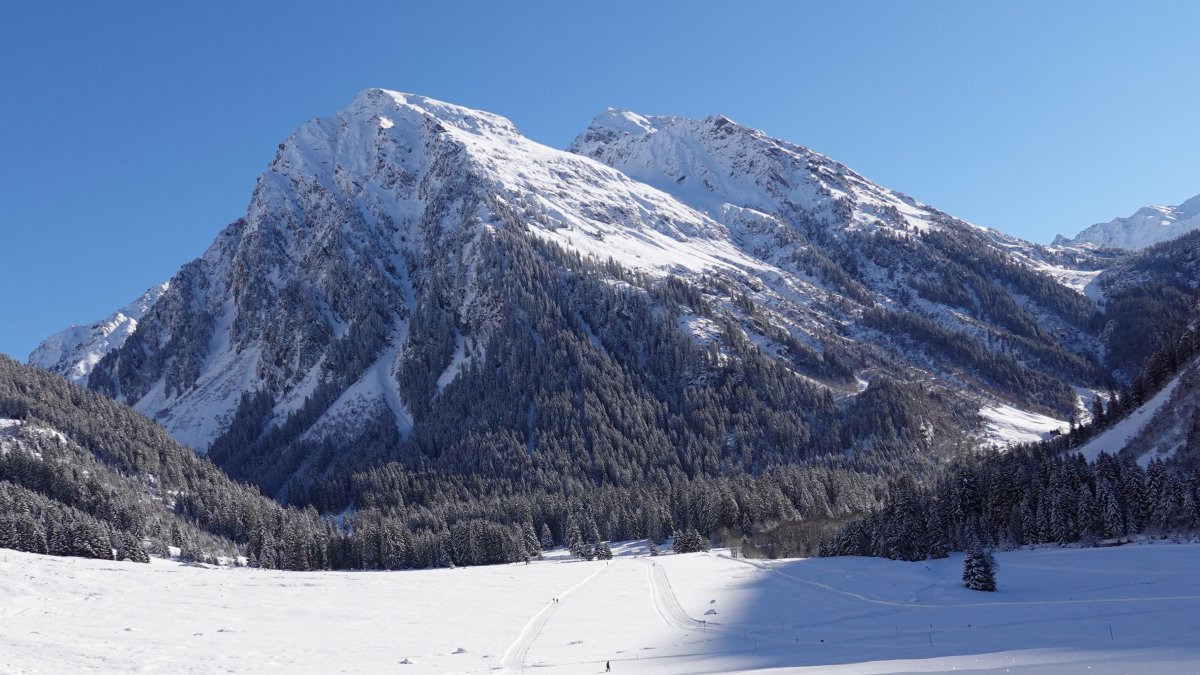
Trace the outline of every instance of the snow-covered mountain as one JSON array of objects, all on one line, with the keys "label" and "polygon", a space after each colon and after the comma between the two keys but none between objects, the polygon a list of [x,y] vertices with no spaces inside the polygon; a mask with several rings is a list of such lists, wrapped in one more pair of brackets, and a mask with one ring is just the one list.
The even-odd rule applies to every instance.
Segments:
[{"label": "snow-covered mountain", "polygon": [[609,109],[597,116],[585,132],[572,141],[571,150],[613,166],[629,176],[660,189],[718,219],[735,225],[754,215],[770,217],[786,211],[794,217],[832,228],[849,229],[887,228],[901,232],[927,230],[945,215],[900,193],[880,187],[846,167],[811,150],[781,141],[717,115],[700,120],[663,116],[644,116],[628,111]]},{"label": "snow-covered mountain", "polygon": [[[812,325],[858,325],[847,333],[858,343],[881,343],[892,336],[861,330],[863,313],[872,310],[918,316],[948,332],[1003,342],[1015,337],[1044,342],[1051,333],[1056,346],[1086,358],[1097,349],[1096,341],[1081,331],[1095,308],[1078,296],[1108,261],[1088,252],[1066,252],[1048,249],[958,219],[902,193],[875,184],[849,168],[814,151],[741,126],[721,115],[697,120],[608,109],[596,117],[587,130],[574,140],[570,150],[596,159],[668,193],[726,226],[734,243],[745,252],[784,271],[791,283],[809,282],[808,296],[838,296],[839,303],[811,303]],[[1007,349],[1019,352],[1030,346],[1018,338]],[[768,307],[780,306],[761,294],[757,298]],[[786,310],[772,322],[787,324]],[[1073,367],[1081,373],[1089,367],[1078,362]],[[909,348],[903,358],[914,358]]]},{"label": "snow-covered mountain", "polygon": [[1116,218],[1106,223],[1097,223],[1083,230],[1073,238],[1057,237],[1054,243],[1059,246],[1076,246],[1091,244],[1098,247],[1124,249],[1136,251],[1158,243],[1170,240],[1200,228],[1200,194],[1176,206],[1147,206],[1139,209],[1128,217]]},{"label": "snow-covered mountain", "polygon": [[[459,337],[454,369],[471,361],[474,348],[497,320],[478,274],[481,237],[518,219],[536,236],[591,256],[602,256],[659,275],[675,270],[746,269],[763,266],[728,243],[723,227],[656,190],[597,163],[528,141],[504,118],[408,94],[369,89],[335,117],[307,122],[287,140],[258,184],[245,218],[226,228],[203,257],[182,269],[151,327],[141,332],[132,348],[101,369],[104,379],[94,384],[159,420],[182,440],[202,450],[222,431],[242,393],[264,386],[277,398],[277,413],[297,410],[325,379],[319,366],[330,343],[363,329],[363,321],[379,320],[368,370],[322,414],[317,427],[386,401],[402,434],[412,423],[396,386],[395,371],[426,275],[436,275],[451,287],[436,291],[473,335]],[[162,353],[163,358],[147,369],[140,353]],[[440,387],[452,379],[451,373],[437,373]],[[136,365],[126,360],[130,353],[139,355]]]},{"label": "snow-covered mountain", "polygon": [[120,347],[136,328],[139,321],[169,287],[169,281],[152,287],[137,299],[102,320],[85,325],[74,325],[43,340],[28,357],[28,364],[59,374],[73,382],[85,384],[92,369],[101,358],[111,351]]},{"label": "snow-covered mountain", "polygon": [[[606,111],[564,152],[527,140],[507,119],[422,97],[372,88],[334,116],[311,120],[288,137],[258,182],[245,216],[227,227],[200,258],[184,266],[125,343],[97,362],[87,386],[133,405],[240,477],[280,490],[295,476],[345,471],[388,458],[476,469],[483,456],[539,466],[560,465],[585,476],[602,463],[618,483],[628,463],[669,466],[698,451],[749,467],[890,442],[954,447],[963,433],[986,434],[987,412],[1004,408],[1044,429],[1076,410],[1076,387],[1104,387],[1099,309],[1072,281],[1093,274],[1087,251],[1067,256],[970,224],[872,182],[833,160],[720,117],[692,120]],[[674,449],[654,460],[639,456],[648,447]]]}]

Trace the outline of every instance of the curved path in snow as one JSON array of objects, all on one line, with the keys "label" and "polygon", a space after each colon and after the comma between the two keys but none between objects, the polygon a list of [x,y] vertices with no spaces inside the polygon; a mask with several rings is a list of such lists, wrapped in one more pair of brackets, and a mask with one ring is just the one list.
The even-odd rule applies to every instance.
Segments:
[{"label": "curved path in snow", "polygon": [[526,625],[516,640],[505,651],[502,657],[500,673],[517,673],[524,672],[527,654],[541,633],[544,627],[562,603],[563,599],[585,585],[597,576],[608,569],[610,565],[604,565],[578,583],[557,595],[559,602],[552,601],[546,604]]}]

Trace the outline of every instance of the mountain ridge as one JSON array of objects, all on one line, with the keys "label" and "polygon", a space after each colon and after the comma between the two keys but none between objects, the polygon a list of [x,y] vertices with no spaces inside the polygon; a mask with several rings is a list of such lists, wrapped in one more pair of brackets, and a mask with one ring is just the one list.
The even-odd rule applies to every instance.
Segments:
[{"label": "mountain ridge", "polygon": [[1069,280],[1092,274],[1107,261],[1086,251],[1062,253],[966,223],[868,180],[828,158],[717,116],[697,121],[606,112],[565,152],[529,141],[504,118],[417,96],[372,89],[332,116],[310,120],[290,135],[258,181],[245,216],[226,227],[201,257],[183,267],[128,341],[99,360],[87,385],[154,417],[180,439],[276,497],[333,508],[364,497],[351,477],[394,461],[415,472],[530,474],[543,490],[551,467],[573,479],[627,484],[631,464],[705,477],[723,464],[751,472],[826,455],[905,445],[937,457],[977,443],[996,426],[996,410],[1022,411],[1003,420],[1034,419],[1029,433],[1040,433],[1086,409],[1078,392],[1106,388],[1101,308]]}]

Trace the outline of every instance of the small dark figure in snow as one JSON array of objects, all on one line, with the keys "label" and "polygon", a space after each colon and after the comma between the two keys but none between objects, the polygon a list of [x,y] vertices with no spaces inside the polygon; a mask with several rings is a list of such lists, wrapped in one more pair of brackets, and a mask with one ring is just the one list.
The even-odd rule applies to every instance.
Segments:
[{"label": "small dark figure in snow", "polygon": [[610,672],[611,670],[611,664],[610,662],[606,662],[606,672]]}]

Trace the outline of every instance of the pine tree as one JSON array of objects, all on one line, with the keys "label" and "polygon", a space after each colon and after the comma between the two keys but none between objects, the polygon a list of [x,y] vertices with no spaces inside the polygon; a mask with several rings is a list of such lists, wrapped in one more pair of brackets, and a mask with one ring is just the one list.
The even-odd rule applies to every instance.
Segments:
[{"label": "pine tree", "polygon": [[578,558],[583,559],[587,557],[587,552],[583,537],[578,524],[572,523],[569,530],[568,543],[569,549],[572,556]]},{"label": "pine tree", "polygon": [[88,558],[107,559],[112,560],[112,551],[108,536],[97,522],[79,521],[71,527],[71,539],[72,555]]},{"label": "pine tree", "polygon": [[437,565],[440,567],[453,569],[455,566],[447,549],[444,539],[440,539],[437,545]]},{"label": "pine tree", "polygon": [[134,536],[127,534],[123,534],[120,538],[120,546],[116,557],[120,560],[128,560],[132,562],[143,563],[150,563],[149,557],[139,541]]},{"label": "pine tree", "polygon": [[702,535],[699,531],[693,528],[678,533],[674,540],[672,547],[675,553],[683,553],[704,552],[709,550],[709,543],[707,538]]},{"label": "pine tree", "polygon": [[543,523],[540,536],[540,546],[541,550],[548,550],[554,547],[554,540],[549,527],[547,523]]},{"label": "pine tree", "polygon": [[532,521],[526,521],[523,526],[522,529],[524,555],[530,557],[536,557],[540,555],[541,551],[541,544],[538,537],[535,532]]},{"label": "pine tree", "polygon": [[964,557],[963,578],[964,587],[974,590],[992,592],[996,591],[995,568],[995,562],[990,553],[985,553],[978,550],[967,551]]}]

